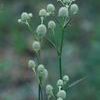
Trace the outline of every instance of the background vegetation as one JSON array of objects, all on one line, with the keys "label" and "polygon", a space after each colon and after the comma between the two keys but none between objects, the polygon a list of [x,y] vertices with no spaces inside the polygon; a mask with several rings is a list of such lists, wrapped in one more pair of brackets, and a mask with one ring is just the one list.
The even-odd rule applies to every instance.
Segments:
[{"label": "background vegetation", "polygon": [[[27,64],[29,58],[35,58],[35,54],[32,50],[31,45],[33,41],[32,38],[32,33],[29,32],[26,26],[20,25],[17,23],[17,19],[19,18],[21,13],[24,11],[33,13],[33,20],[32,24],[34,23],[33,29],[35,29],[39,22],[37,15],[41,7],[45,7],[47,3],[51,3],[52,2],[57,8],[58,6],[55,0],[0,0],[0,100],[36,100],[37,92],[37,86],[32,72],[30,68],[29,70]],[[99,12],[100,6],[100,0],[77,0],[77,4],[78,4],[80,9],[79,14],[75,17],[73,19],[67,30],[65,39],[66,39],[64,46],[63,62],[64,70],[65,68],[64,73],[68,74],[70,77],[70,83],[74,82],[74,81],[86,76],[87,76],[87,79],[83,81],[79,84],[74,87],[70,88],[67,93],[67,96],[68,100],[100,100],[100,10]],[[47,69],[49,69],[50,76],[49,79],[50,83],[56,84],[55,83],[58,77],[57,72],[58,74],[57,63],[56,54],[54,50],[44,41],[45,45],[44,44],[42,55],[42,59]]]}]

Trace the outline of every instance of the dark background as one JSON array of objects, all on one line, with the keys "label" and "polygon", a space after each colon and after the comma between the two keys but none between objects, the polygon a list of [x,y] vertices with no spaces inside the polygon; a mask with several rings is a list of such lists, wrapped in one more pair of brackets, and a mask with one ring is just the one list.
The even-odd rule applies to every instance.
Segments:
[{"label": "dark background", "polygon": [[[24,11],[33,13],[32,24],[34,24],[33,27],[34,31],[40,21],[38,16],[38,12],[41,8],[45,8],[47,3],[54,3],[57,8],[59,4],[57,4],[56,0],[0,0],[0,100],[36,100],[37,96],[37,83],[33,73],[28,67],[27,65],[28,59],[32,58],[36,58],[34,51],[32,51],[31,45],[33,41],[32,34],[25,25],[20,25],[17,23],[17,19],[20,18],[21,13]],[[64,73],[69,75],[70,79],[70,83],[72,83],[84,77],[88,77],[85,80],[73,87],[69,89],[68,90],[67,95],[67,99],[65,100],[100,100],[100,0],[77,0],[76,2],[79,6],[80,10],[78,15],[74,17],[66,32],[65,39],[66,39],[64,44],[63,63]],[[58,78],[58,70],[56,54],[54,50],[48,44],[44,42],[45,45],[43,46],[42,57],[42,61],[46,66],[49,72],[49,79],[48,83],[55,85]]]}]

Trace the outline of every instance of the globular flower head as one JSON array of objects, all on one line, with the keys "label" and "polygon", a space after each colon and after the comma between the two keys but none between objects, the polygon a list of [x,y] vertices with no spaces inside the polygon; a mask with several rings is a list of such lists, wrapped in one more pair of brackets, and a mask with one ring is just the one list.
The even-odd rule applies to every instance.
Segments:
[{"label": "globular flower head", "polygon": [[57,86],[60,87],[62,87],[64,83],[63,84],[63,80],[59,79],[57,82]]},{"label": "globular flower head", "polygon": [[69,13],[68,11],[68,7],[62,7],[59,9],[58,16],[61,17],[68,17]]},{"label": "globular flower head", "polygon": [[[39,78],[40,79],[41,79],[41,83],[44,83],[46,80],[48,76],[48,72],[47,69],[45,69],[44,65],[40,64],[37,69],[38,76]],[[40,80],[39,80],[39,81],[40,81]]]},{"label": "globular flower head", "polygon": [[37,28],[36,31],[38,36],[40,37],[44,37],[47,31],[47,29],[45,25],[44,24],[40,24]]},{"label": "globular flower head", "polygon": [[60,98],[65,99],[66,97],[66,92],[63,90],[61,90],[57,93],[57,97]]},{"label": "globular flower head", "polygon": [[46,17],[47,15],[47,11],[45,9],[41,9],[39,12],[39,16],[42,17]]},{"label": "globular flower head", "polygon": [[40,50],[41,46],[39,41],[34,41],[32,45],[33,50],[36,52],[38,52]]},{"label": "globular flower head", "polygon": [[65,85],[69,80],[69,76],[68,75],[64,75],[63,77],[63,81]]},{"label": "globular flower head", "polygon": [[28,66],[31,68],[35,68],[36,66],[36,64],[34,60],[29,60],[28,62]]},{"label": "globular flower head", "polygon": [[48,3],[47,8],[48,13],[52,14],[55,10],[55,6],[53,4],[49,4]]},{"label": "globular flower head", "polygon": [[56,25],[56,23],[52,20],[48,22],[48,28],[53,29],[55,29]]},{"label": "globular flower head", "polygon": [[77,14],[79,10],[78,5],[76,4],[72,4],[70,8],[70,13],[73,15]]},{"label": "globular flower head", "polygon": [[48,84],[46,87],[46,94],[50,97],[54,96],[53,95],[53,87],[52,86]]}]

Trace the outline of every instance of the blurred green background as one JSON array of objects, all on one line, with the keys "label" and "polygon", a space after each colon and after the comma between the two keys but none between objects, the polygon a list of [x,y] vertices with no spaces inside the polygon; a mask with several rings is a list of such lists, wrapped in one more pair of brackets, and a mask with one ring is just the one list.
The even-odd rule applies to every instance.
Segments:
[{"label": "blurred green background", "polygon": [[[56,7],[58,7],[56,0],[0,0],[0,100],[36,100],[37,96],[37,85],[36,80],[32,71],[28,67],[27,65],[28,59],[33,58],[35,59],[36,57],[35,53],[32,50],[31,45],[33,41],[32,38],[32,33],[29,32],[28,28],[24,25],[20,25],[17,23],[17,19],[20,18],[20,14],[24,11],[33,13],[33,20],[32,18],[33,29],[35,29],[37,25],[38,25],[40,21],[38,16],[38,12],[41,8],[41,7],[45,8],[47,3],[51,3],[55,4]],[[76,2],[79,6],[80,10],[78,15],[74,17],[66,32],[63,57],[63,63],[64,73],[69,75],[70,77],[70,82],[69,84],[74,82],[79,79],[87,76],[87,79],[83,81],[79,84],[69,89],[68,90],[67,95],[67,99],[65,100],[100,100],[100,0],[77,0],[77,2]],[[42,57],[42,61],[46,66],[46,67],[49,71],[49,76],[48,83],[55,85],[58,78],[58,75],[57,60],[55,51],[46,43],[46,44],[47,45],[43,46]]]}]

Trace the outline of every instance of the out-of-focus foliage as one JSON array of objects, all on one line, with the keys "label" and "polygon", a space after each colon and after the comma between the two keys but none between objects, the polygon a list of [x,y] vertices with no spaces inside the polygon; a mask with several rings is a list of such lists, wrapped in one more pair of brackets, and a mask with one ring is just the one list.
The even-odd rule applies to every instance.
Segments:
[{"label": "out-of-focus foliage", "polygon": [[[27,62],[29,57],[35,58],[35,55],[32,50],[31,47],[32,41],[33,43],[32,37],[32,33],[30,33],[26,26],[20,25],[16,22],[22,12],[24,11],[33,13],[33,18],[31,23],[33,26],[34,31],[36,27],[40,21],[39,19],[38,21],[38,12],[42,6],[43,7],[45,8],[47,3],[54,3],[57,9],[59,4],[57,4],[56,0],[1,0],[0,3],[0,100],[31,100],[36,99],[37,94],[36,90],[37,88],[33,74],[31,70],[27,68]],[[68,74],[70,77],[70,83],[71,83],[83,77],[87,77],[87,79],[83,81],[79,84],[69,89],[67,94],[68,100],[100,100],[100,9],[100,0],[77,0],[80,9],[79,14],[72,19],[71,23],[66,30],[66,34],[65,39],[63,59],[64,73]],[[54,50],[47,45],[50,45],[44,42],[46,44],[43,48],[42,57],[43,62],[45,63],[46,67],[49,71],[50,75],[49,79],[50,81],[49,83],[55,84],[54,80],[57,80],[58,74],[54,72],[58,72],[56,58],[56,54]],[[57,31],[59,35],[59,30],[57,30]],[[51,74],[51,72],[53,73],[55,74]],[[49,54],[47,53],[50,52]]]}]

